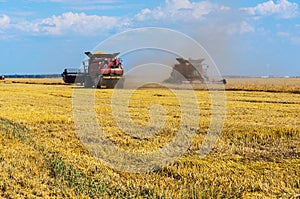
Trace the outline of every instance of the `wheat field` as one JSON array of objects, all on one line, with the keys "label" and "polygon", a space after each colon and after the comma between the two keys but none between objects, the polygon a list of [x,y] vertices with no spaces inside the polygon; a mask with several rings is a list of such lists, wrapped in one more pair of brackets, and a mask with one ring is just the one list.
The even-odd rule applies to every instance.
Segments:
[{"label": "wheat field", "polygon": [[[195,91],[200,112],[200,125],[191,144],[180,158],[168,165],[146,173],[137,173],[122,171],[108,166],[92,155],[79,138],[74,121],[73,102],[74,85],[64,85],[60,79],[8,79],[0,82],[0,194],[1,198],[300,198],[300,78],[290,79],[229,79],[226,88],[226,117],[221,134],[213,150],[207,155],[201,158],[198,154],[210,124],[210,99],[209,92],[204,90]],[[97,119],[109,140],[117,146],[127,151],[138,153],[156,150],[163,147],[173,139],[180,123],[180,105],[174,94],[167,89],[149,88],[135,91],[129,103],[129,111],[133,121],[139,125],[148,125],[150,120],[149,109],[152,104],[161,104],[165,109],[167,114],[166,123],[162,130],[150,139],[137,139],[129,136],[116,127],[110,103],[114,90],[110,89],[97,89],[95,96]]]}]

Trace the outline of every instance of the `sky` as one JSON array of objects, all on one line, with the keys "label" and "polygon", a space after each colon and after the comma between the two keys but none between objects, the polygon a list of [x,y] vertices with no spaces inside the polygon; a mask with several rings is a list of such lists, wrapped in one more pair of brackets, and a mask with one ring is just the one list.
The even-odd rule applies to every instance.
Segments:
[{"label": "sky", "polygon": [[116,34],[137,28],[152,27],[166,28],[178,31],[191,37],[204,47],[216,64],[222,75],[259,76],[300,76],[300,0],[294,0],[194,0],[155,0],[149,1],[133,0],[127,1],[121,0],[0,0],[0,74],[59,74],[66,68],[80,67],[82,60],[86,58],[83,52],[93,50],[99,43]]}]

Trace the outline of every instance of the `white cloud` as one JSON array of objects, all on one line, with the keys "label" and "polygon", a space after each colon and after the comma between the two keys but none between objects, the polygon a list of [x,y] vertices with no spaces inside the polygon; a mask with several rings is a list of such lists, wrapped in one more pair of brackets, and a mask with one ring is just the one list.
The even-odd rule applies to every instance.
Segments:
[{"label": "white cloud", "polygon": [[0,41],[3,40],[8,40],[12,38],[14,37],[10,34],[6,34],[8,33],[6,32],[11,26],[11,21],[10,17],[6,15],[2,15],[1,17],[0,15]]},{"label": "white cloud", "polygon": [[153,10],[152,12],[151,10],[147,8],[142,10],[141,9],[140,13],[139,13],[135,16],[137,20],[143,21],[144,20],[147,18],[147,15],[152,15]]},{"label": "white cloud", "polygon": [[109,30],[115,28],[119,25],[118,22],[118,18],[114,17],[103,16],[91,15],[87,15],[84,13],[79,13],[67,12],[58,16],[54,16],[33,22],[27,22],[29,21],[22,22],[16,25],[17,28],[21,30],[26,32],[30,32],[36,34],[41,34],[58,35],[72,33],[77,33],[83,35],[92,35]]},{"label": "white cloud", "polygon": [[276,15],[280,17],[281,18],[286,18],[284,19],[296,17],[298,13],[298,9],[299,5],[296,3],[290,2],[287,0],[278,0],[275,4],[273,0],[269,0],[269,1],[259,4],[258,5],[254,7],[243,8],[240,10],[244,10],[247,12],[252,15],[259,16],[257,15],[265,16]]},{"label": "white cloud", "polygon": [[166,0],[167,7],[168,6],[174,9],[171,10],[187,9],[192,9],[193,7],[192,3],[188,0]]},{"label": "white cloud", "polygon": [[[83,12],[82,13],[72,12],[66,12],[59,15],[55,15],[46,18],[33,20],[12,20],[6,15],[0,16],[0,28],[7,27],[15,32],[19,34],[44,35],[65,35],[69,34],[74,35],[79,35],[92,36],[101,33],[106,33],[113,31],[123,30],[127,28],[156,25],[160,26],[178,28],[179,30],[183,30],[196,33],[199,28],[212,27],[213,32],[220,30],[220,34],[242,34],[256,31],[255,28],[243,19],[236,17],[232,17],[231,8],[226,6],[217,4],[210,1],[199,1],[197,2],[189,0],[165,0],[165,4],[152,9],[147,8],[140,11],[134,16],[130,18],[126,17],[103,16],[95,15],[89,15]],[[106,2],[112,2],[116,0],[106,0]],[[60,2],[65,0],[56,0]]]},{"label": "white cloud", "polygon": [[244,21],[240,23],[240,33],[244,33],[253,32],[255,31],[255,28],[245,21]]},{"label": "white cloud", "polygon": [[227,11],[231,8],[224,6],[220,6],[216,4],[212,3],[208,1],[192,2],[188,0],[165,0],[165,6],[161,7],[160,6],[155,8],[151,10],[148,8],[141,10],[135,17],[136,20],[141,21],[155,19],[153,20],[158,20],[165,19],[169,21],[175,20],[184,21],[193,21],[200,20],[204,19],[205,15],[207,15],[213,12],[223,11]]},{"label": "white cloud", "polygon": [[11,21],[9,16],[5,15],[2,15],[2,17],[0,17],[0,30],[3,29],[5,29],[9,27],[10,25],[10,21]]},{"label": "white cloud", "polygon": [[[238,17],[234,18],[230,12],[231,8],[223,5],[219,5],[211,2],[212,1],[205,1],[193,2],[189,0],[166,0],[164,6],[160,6],[153,9],[146,8],[142,10],[134,17],[133,22],[142,22],[144,26],[147,23],[152,23],[156,25],[175,25],[182,24],[182,28],[191,32],[198,29],[206,29],[207,32],[213,31],[208,34],[227,34],[225,35],[242,34],[255,32],[255,28],[243,19]],[[205,33],[201,32],[202,36]]]},{"label": "white cloud", "polygon": [[249,22],[243,21],[239,23],[234,23],[227,25],[229,26],[224,26],[222,32],[226,32],[228,34],[232,34],[230,35],[238,33],[241,34],[253,32],[255,31],[255,28],[248,23]]}]

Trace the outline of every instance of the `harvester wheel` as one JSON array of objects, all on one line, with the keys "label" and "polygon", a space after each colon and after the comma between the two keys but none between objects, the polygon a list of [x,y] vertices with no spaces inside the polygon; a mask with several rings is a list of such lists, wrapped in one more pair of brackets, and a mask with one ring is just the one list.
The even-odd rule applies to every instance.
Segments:
[{"label": "harvester wheel", "polygon": [[84,87],[87,88],[92,88],[93,87],[93,83],[90,77],[85,77],[84,82]]},{"label": "harvester wheel", "polygon": [[101,87],[103,84],[103,78],[104,77],[100,76],[97,83],[97,88],[101,88]]},{"label": "harvester wheel", "polygon": [[106,86],[106,88],[114,88],[115,84],[115,81],[113,80],[109,80],[111,81],[107,81]]}]

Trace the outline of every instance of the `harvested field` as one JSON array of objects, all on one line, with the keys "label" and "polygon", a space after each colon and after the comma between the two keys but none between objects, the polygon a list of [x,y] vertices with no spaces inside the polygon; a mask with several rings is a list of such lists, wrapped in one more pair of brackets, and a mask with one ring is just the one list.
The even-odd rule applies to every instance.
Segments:
[{"label": "harvested field", "polygon": [[[171,165],[146,173],[131,173],[117,170],[107,166],[90,154],[79,138],[75,128],[72,102],[74,85],[63,85],[62,79],[7,79],[0,83],[0,143],[0,196],[6,198],[68,198],[72,197],[89,198],[296,198],[300,197],[300,78],[268,79],[227,79],[226,92],[226,117],[222,132],[214,149],[206,157],[199,157],[199,151],[210,123],[211,105],[209,92],[204,90],[195,90],[200,110],[200,125],[191,145],[185,153]],[[108,139],[121,149],[138,153],[156,150],[164,146],[174,138],[180,121],[180,107],[173,93],[166,89],[149,88],[136,90],[129,104],[130,115],[135,123],[141,125],[149,124],[149,110],[152,104],[161,104],[168,114],[167,121],[162,131],[148,139],[137,139],[129,136],[116,127],[111,108],[112,89],[96,89],[95,111]]]}]

